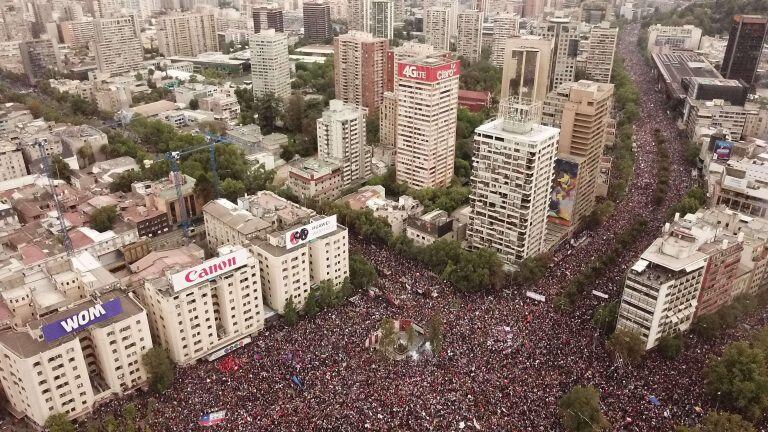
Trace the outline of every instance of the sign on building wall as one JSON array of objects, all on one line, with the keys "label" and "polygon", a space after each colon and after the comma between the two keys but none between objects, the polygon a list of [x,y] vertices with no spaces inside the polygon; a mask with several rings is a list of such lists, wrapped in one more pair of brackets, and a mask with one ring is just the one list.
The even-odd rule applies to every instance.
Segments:
[{"label": "sign on building wall", "polygon": [[425,82],[435,82],[454,77],[460,76],[460,61],[454,61],[438,66],[434,66],[418,65],[406,63],[398,63],[398,77]]},{"label": "sign on building wall", "polygon": [[243,248],[222,256],[208,260],[196,266],[171,275],[171,283],[174,293],[197,284],[211,279],[219,275],[240,267],[246,264],[251,255],[247,249]]},{"label": "sign on building wall", "polygon": [[217,359],[233,351],[246,345],[253,340],[249,337],[245,338],[226,346],[225,347],[210,354],[207,358],[208,361],[212,361]]},{"label": "sign on building wall", "polygon": [[101,322],[118,315],[122,312],[121,302],[119,298],[116,298],[103,303],[94,305],[82,311],[75,313],[68,317],[49,324],[43,325],[41,329],[46,342],[51,342],[70,334],[76,333],[89,327],[90,325]]},{"label": "sign on building wall", "polygon": [[290,249],[309,242],[323,235],[333,232],[337,227],[337,222],[336,215],[332,215],[304,226],[295,229],[285,233],[285,239],[286,249]]}]

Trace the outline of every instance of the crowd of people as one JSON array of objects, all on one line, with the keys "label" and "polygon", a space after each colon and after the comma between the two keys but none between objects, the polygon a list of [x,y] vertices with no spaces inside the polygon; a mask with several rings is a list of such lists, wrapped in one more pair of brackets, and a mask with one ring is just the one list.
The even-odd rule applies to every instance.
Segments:
[{"label": "crowd of people", "polygon": [[[742,328],[732,330],[714,342],[691,338],[688,349],[676,360],[665,360],[652,352],[637,369],[616,361],[606,349],[604,336],[590,321],[596,307],[609,300],[587,294],[566,312],[557,312],[550,301],[588,262],[613,246],[613,240],[641,216],[649,222],[645,231],[622,255],[613,269],[604,273],[594,288],[614,299],[619,298],[624,272],[659,234],[666,217],[664,209],[681,198],[693,180],[682,155],[683,138],[666,110],[652,73],[635,46],[638,28],[635,24],[620,41],[619,52],[640,93],[640,119],[635,123],[636,169],[625,199],[602,226],[589,233],[589,240],[575,246],[566,243],[558,252],[545,277],[531,289],[547,297],[545,303],[526,297],[519,288],[511,285],[496,294],[459,295],[420,263],[402,257],[389,248],[354,238],[350,245],[378,269],[382,287],[397,300],[394,304],[379,297],[365,297],[301,321],[293,328],[278,326],[259,333],[251,344],[230,354],[237,359],[237,370],[222,372],[215,363],[203,362],[179,369],[172,388],[158,397],[151,416],[145,420],[153,431],[201,431],[196,420],[205,413],[226,409],[226,420],[214,429],[224,431],[352,431],[373,430],[434,431],[473,430],[500,431],[560,431],[557,400],[575,385],[590,385],[600,390],[602,409],[615,431],[668,431],[678,424],[694,424],[713,404],[701,389],[707,354],[716,353],[723,344],[741,336]],[[444,318],[442,350],[433,358],[387,361],[364,347],[366,338],[384,318],[410,318],[422,323],[435,313]],[[654,131],[657,127],[665,138],[671,158],[670,191],[662,207],[654,206],[653,194],[656,183],[656,157]],[[102,417],[130,400],[143,407],[149,396],[142,394],[106,403],[96,411]],[[750,324],[765,324],[766,315],[750,317]],[[418,295],[417,290],[432,290],[438,295]],[[302,386],[296,385],[293,376],[299,377]],[[650,403],[651,395],[661,404]]]}]

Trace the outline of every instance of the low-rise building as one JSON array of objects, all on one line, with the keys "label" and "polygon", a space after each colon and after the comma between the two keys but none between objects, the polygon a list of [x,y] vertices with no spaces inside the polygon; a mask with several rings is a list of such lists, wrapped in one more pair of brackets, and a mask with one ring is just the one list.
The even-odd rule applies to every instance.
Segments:
[{"label": "low-rise building", "polygon": [[406,225],[406,221],[411,217],[418,217],[423,213],[424,209],[420,202],[407,195],[400,196],[398,201],[393,201],[386,198],[385,191],[383,186],[363,186],[358,191],[342,197],[338,201],[343,203],[353,210],[371,210],[374,216],[384,218],[390,225],[392,232],[397,235],[404,233]]},{"label": "low-rise building", "polygon": [[199,101],[201,109],[213,112],[216,120],[228,122],[236,121],[240,115],[240,107],[236,97],[232,96],[222,95],[220,94],[204,98]]},{"label": "low-rise building", "polygon": [[0,144],[0,181],[3,181],[17,178],[25,176],[28,174],[22,151],[17,145],[3,140]]},{"label": "low-rise building", "polygon": [[407,219],[405,232],[407,237],[413,240],[414,245],[418,246],[425,247],[440,239],[457,240],[456,233],[454,230],[454,220],[444,211],[438,209],[418,217],[412,217]]},{"label": "low-rise building", "polygon": [[333,162],[326,162],[320,159],[314,158],[310,158],[291,165],[290,164],[288,179],[285,185],[299,196],[305,198],[314,198],[320,200],[334,200],[341,194],[343,187],[343,182],[341,165]]},{"label": "low-rise building", "polygon": [[[183,220],[175,184],[170,178],[154,181],[135,182],[131,187],[133,192],[137,193],[145,197],[147,207],[151,207],[167,213],[169,223],[174,226],[178,224]],[[190,176],[182,175],[181,193],[183,201],[183,205],[188,219],[192,219],[202,215],[202,206],[199,205],[198,199],[194,191],[196,180]]]}]

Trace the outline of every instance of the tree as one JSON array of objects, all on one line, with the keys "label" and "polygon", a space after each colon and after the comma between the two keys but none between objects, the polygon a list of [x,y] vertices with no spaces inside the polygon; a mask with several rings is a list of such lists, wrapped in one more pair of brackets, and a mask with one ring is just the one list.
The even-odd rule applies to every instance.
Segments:
[{"label": "tree", "polygon": [[198,110],[199,108],[199,101],[196,99],[198,98],[192,98],[189,102],[189,109],[192,110]]},{"label": "tree", "polygon": [[513,275],[513,281],[522,285],[530,285],[541,279],[545,274],[547,269],[551,263],[552,259],[551,255],[547,253],[537,255],[526,258],[520,263],[517,271]]},{"label": "tree", "polygon": [[749,422],[743,419],[740,415],[723,412],[710,411],[702,421],[700,425],[694,428],[678,427],[675,432],[756,432],[754,426]]},{"label": "tree", "polygon": [[723,326],[718,314],[711,313],[703,315],[697,318],[693,325],[693,329],[695,333],[704,338],[709,339],[716,337],[720,332]]},{"label": "tree", "polygon": [[83,161],[86,166],[89,166],[95,163],[95,156],[91,144],[87,143],[82,147],[79,148],[76,153],[79,159]]},{"label": "tree", "polygon": [[173,363],[168,352],[163,348],[159,346],[154,346],[142,355],[142,362],[149,376],[150,387],[157,393],[163,393],[169,388],[174,378],[174,370]]},{"label": "tree", "polygon": [[314,317],[320,310],[317,299],[318,295],[316,288],[311,288],[309,292],[302,311],[306,316],[310,317]]},{"label": "tree", "polygon": [[113,178],[113,181],[109,185],[110,192],[118,192],[118,191],[127,193],[131,191],[131,185],[136,182],[142,181],[143,179],[141,172],[134,170],[130,170],[119,174]]},{"label": "tree", "polygon": [[233,178],[228,178],[221,182],[219,187],[220,191],[221,197],[226,199],[232,202],[237,202],[237,198],[244,196],[246,191],[245,185],[241,181],[232,179]]},{"label": "tree", "polygon": [[52,415],[47,418],[44,424],[45,429],[49,432],[77,432],[75,427],[65,414],[61,413],[57,413]]},{"label": "tree", "polygon": [[283,313],[283,317],[285,321],[288,326],[294,326],[298,320],[298,313],[297,308],[292,297],[289,297],[284,306]]},{"label": "tree", "polygon": [[349,264],[350,280],[351,284],[355,289],[360,290],[367,288],[373,284],[378,278],[376,270],[362,255],[356,253],[352,253],[349,258]]},{"label": "tree", "polygon": [[442,348],[443,336],[443,329],[444,321],[442,316],[438,311],[431,316],[427,322],[426,327],[427,338],[430,343],[432,351],[435,355],[439,354]]},{"label": "tree", "polygon": [[619,304],[615,301],[607,303],[601,305],[596,309],[592,319],[594,325],[602,330],[606,334],[610,334],[614,331],[618,315]]},{"label": "tree", "polygon": [[454,161],[454,172],[455,176],[465,180],[469,180],[471,176],[472,171],[470,163],[463,159],[455,158]]},{"label": "tree", "polygon": [[256,165],[258,166],[250,168],[244,180],[247,193],[252,194],[262,190],[266,190],[270,188],[273,182],[275,175],[275,170],[267,170],[263,164]]},{"label": "tree", "polygon": [[122,414],[125,425],[126,432],[131,432],[135,431],[136,427],[136,422],[138,415],[138,410],[135,404],[129,403],[122,407]]},{"label": "tree", "polygon": [[575,386],[557,402],[563,426],[569,431],[576,432],[589,432],[605,430],[611,426],[600,411],[600,394],[594,387],[590,387]]},{"label": "tree", "polygon": [[645,345],[641,337],[638,333],[626,330],[618,330],[612,334],[608,341],[608,346],[617,357],[631,364],[635,364],[641,359],[645,352]]},{"label": "tree", "polygon": [[705,387],[710,395],[717,398],[720,403],[729,408],[742,413],[752,419],[759,419],[768,407],[768,372],[764,355],[760,350],[752,348],[745,342],[736,342],[727,346],[719,359],[712,358],[706,370]]},{"label": "tree", "polygon": [[334,284],[332,280],[327,279],[320,282],[317,287],[318,299],[318,304],[321,309],[325,309],[332,306],[336,304],[336,293]]},{"label": "tree", "polygon": [[679,356],[683,349],[683,339],[679,334],[675,335],[670,335],[668,334],[661,337],[658,344],[659,351],[664,358],[669,359],[673,359]]},{"label": "tree", "polygon": [[111,205],[99,208],[94,211],[91,216],[91,228],[99,232],[104,232],[112,229],[114,221],[116,220],[118,215],[116,206]]},{"label": "tree", "polygon": [[253,106],[255,112],[258,116],[258,123],[264,135],[270,134],[274,131],[276,122],[282,110],[282,104],[281,100],[271,93],[267,93],[254,99]]},{"label": "tree", "polygon": [[394,321],[390,318],[385,318],[381,321],[380,328],[381,336],[378,345],[378,349],[387,356],[391,356],[397,342],[397,333],[395,329]]},{"label": "tree", "polygon": [[379,144],[380,140],[380,131],[379,114],[373,114],[368,116],[366,120],[366,139],[367,145],[372,146]]},{"label": "tree", "polygon": [[69,184],[71,180],[71,174],[72,172],[70,166],[64,161],[60,155],[53,155],[50,159],[50,165],[51,173],[52,177],[59,180],[63,180]]},{"label": "tree", "polygon": [[294,92],[288,99],[281,117],[286,130],[295,133],[301,133],[302,129],[302,124],[304,117],[304,96],[299,92]]}]

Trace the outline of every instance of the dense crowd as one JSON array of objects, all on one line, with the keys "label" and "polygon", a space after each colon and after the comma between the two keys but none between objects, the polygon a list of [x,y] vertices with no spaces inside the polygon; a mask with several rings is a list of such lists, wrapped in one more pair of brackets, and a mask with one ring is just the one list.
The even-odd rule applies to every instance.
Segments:
[{"label": "dense crowd", "polygon": [[[665,218],[664,208],[679,200],[691,183],[691,175],[682,156],[682,136],[666,110],[652,74],[634,46],[638,27],[632,26],[618,48],[641,95],[640,117],[635,126],[637,153],[634,176],[625,199],[601,227],[588,234],[589,240],[576,246],[565,244],[558,252],[546,276],[531,289],[548,297],[545,303],[526,298],[518,287],[510,286],[497,294],[460,296],[419,263],[401,257],[390,249],[353,238],[351,246],[378,268],[382,287],[397,301],[365,296],[288,328],[280,326],[263,331],[249,345],[230,354],[238,359],[239,370],[224,374],[215,363],[202,362],[178,370],[173,387],[158,398],[152,417],[146,420],[153,430],[185,432],[204,429],[196,424],[202,414],[222,409],[227,411],[227,421],[212,429],[224,431],[305,431],[416,430],[560,431],[556,401],[574,385],[592,385],[600,391],[603,410],[615,431],[669,431],[676,424],[694,424],[712,405],[700,388],[707,354],[716,353],[725,342],[739,337],[745,328],[732,329],[715,343],[692,338],[688,348],[676,361],[664,360],[653,353],[636,369],[615,361],[605,348],[605,339],[590,322],[595,308],[607,300],[587,294],[567,312],[556,312],[550,299],[594,257],[611,248],[615,237],[628,228],[636,217],[643,217],[650,223],[638,242],[624,252],[613,269],[602,275],[594,288],[618,299],[623,273],[659,233]],[[443,349],[436,358],[395,362],[382,359],[364,347],[365,339],[385,317],[424,320],[438,312],[445,320]],[[671,158],[670,191],[661,209],[652,203],[656,177],[654,128],[665,137]],[[96,411],[102,417],[131,399],[144,406],[145,394],[107,403]],[[766,316],[751,317],[750,324],[765,324]],[[291,376],[301,377],[303,389],[291,382]],[[437,296],[419,295],[418,290],[434,290]],[[649,403],[650,395],[658,399],[660,406]]]}]

